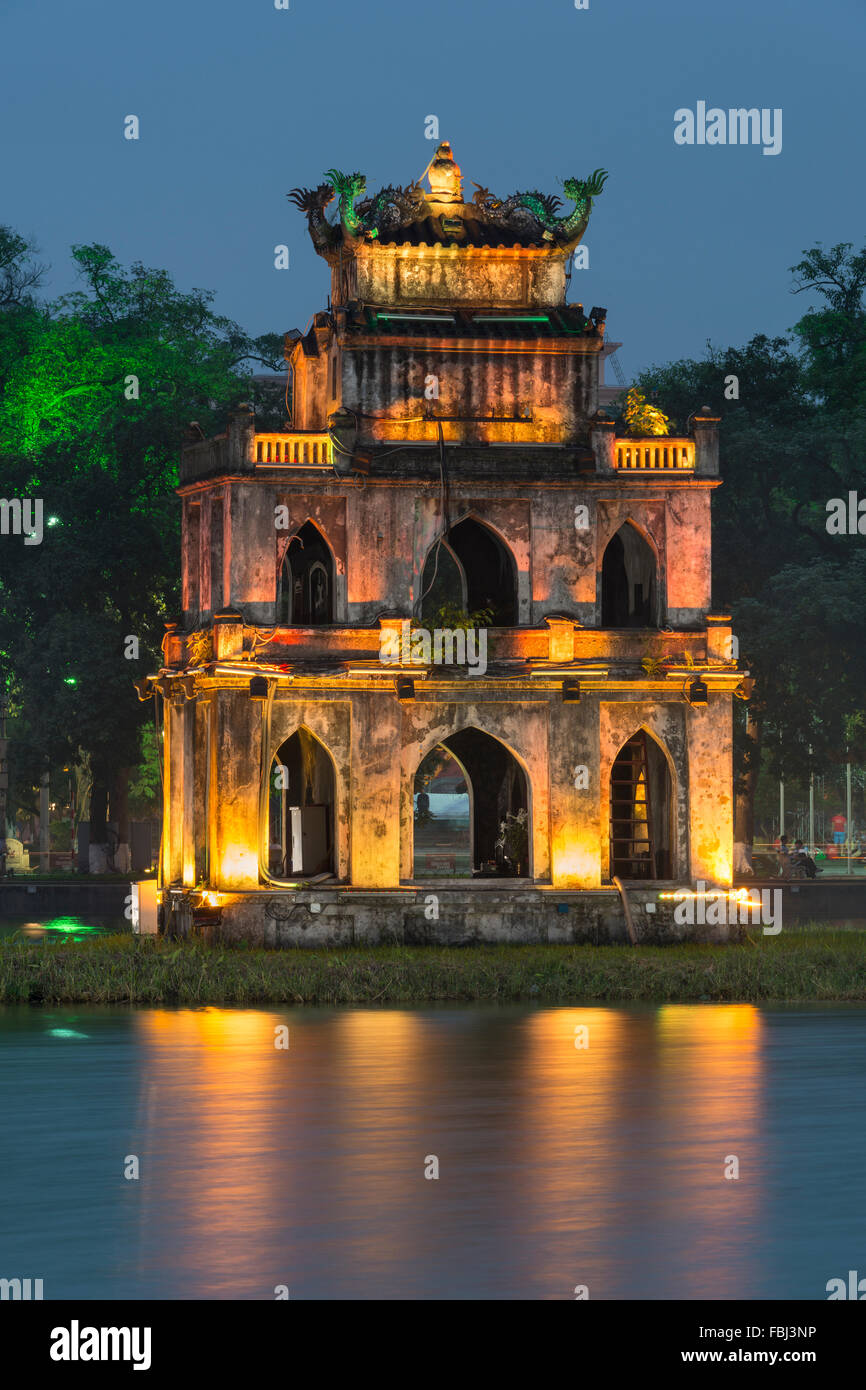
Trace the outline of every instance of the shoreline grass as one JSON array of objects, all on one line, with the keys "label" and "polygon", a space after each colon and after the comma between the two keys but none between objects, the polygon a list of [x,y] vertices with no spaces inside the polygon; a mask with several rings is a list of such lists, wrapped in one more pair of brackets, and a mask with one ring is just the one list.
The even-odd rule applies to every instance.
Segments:
[{"label": "shoreline grass", "polygon": [[74,942],[32,942],[13,937],[0,940],[0,1004],[256,1005],[261,1004],[330,1005],[453,1002],[627,1003],[632,1002],[801,1002],[866,1001],[866,932],[806,928],[770,939],[754,933],[741,943],[722,946],[687,944],[664,946],[581,946],[368,947],[270,950],[136,937],[125,933]]}]

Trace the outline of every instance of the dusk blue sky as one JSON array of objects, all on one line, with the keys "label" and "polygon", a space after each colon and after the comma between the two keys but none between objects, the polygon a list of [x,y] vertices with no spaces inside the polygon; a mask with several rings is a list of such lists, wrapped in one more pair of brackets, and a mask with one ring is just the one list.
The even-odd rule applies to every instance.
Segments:
[{"label": "dusk blue sky", "polygon": [[[655,362],[703,354],[707,338],[719,346],[743,343],[756,332],[783,333],[806,310],[806,297],[792,298],[789,268],[812,243],[865,240],[862,119],[865,0],[730,0],[723,5],[684,0],[595,0],[582,12],[569,0],[367,0],[292,0],[289,11],[275,10],[273,0],[75,0],[0,0],[2,187],[0,220],[35,238],[51,268],[46,290],[56,296],[74,285],[67,248],[74,242],[102,241],[122,260],[167,268],[181,288],[212,288],[216,307],[253,333],[301,328],[326,300],[329,273],[311,249],[304,218],[284,197],[294,185],[316,185],[328,167],[366,172],[369,190],[418,178],[435,148],[424,136],[424,119],[435,113],[463,171],[467,198],[474,180],[504,197],[519,188],[561,193],[561,179],[603,167],[611,173],[586,235],[591,268],[573,275],[570,299],[608,307],[608,336],[625,343],[619,358],[628,377]],[[759,146],[676,146],[674,111],[701,102],[720,107],[783,108],[783,151],[766,157]],[[274,245],[290,246],[291,269],[274,270]],[[141,118],[140,141],[122,138],[127,114]]]}]

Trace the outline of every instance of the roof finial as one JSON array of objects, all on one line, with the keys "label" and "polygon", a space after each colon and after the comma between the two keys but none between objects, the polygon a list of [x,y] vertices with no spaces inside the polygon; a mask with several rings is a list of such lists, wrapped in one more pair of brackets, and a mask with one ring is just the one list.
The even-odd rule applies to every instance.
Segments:
[{"label": "roof finial", "polygon": [[428,178],[431,191],[431,202],[438,203],[463,204],[461,171],[454,159],[449,141],[440,144],[428,171]]}]

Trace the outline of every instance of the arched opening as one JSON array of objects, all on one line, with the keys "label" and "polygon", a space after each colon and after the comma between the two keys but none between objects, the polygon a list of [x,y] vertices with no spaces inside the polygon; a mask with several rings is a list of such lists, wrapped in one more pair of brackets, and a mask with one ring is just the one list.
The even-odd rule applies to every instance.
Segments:
[{"label": "arched opening", "polygon": [[[414,825],[413,875],[417,878],[436,872],[452,877],[530,877],[531,868],[531,835],[527,778],[516,757],[498,740],[475,728],[467,728],[446,738],[427,755],[417,770],[413,791]],[[456,799],[436,802],[433,795],[441,790],[442,795]],[[441,829],[441,842],[436,839]]]},{"label": "arched opening", "polygon": [[610,778],[610,874],[625,879],[668,879],[674,876],[672,782],[667,758],[658,743],[644,730],[639,730],[621,749],[612,766]]},{"label": "arched opening", "polygon": [[433,546],[428,554],[421,577],[421,620],[432,626],[440,625],[435,620],[444,613],[451,610],[462,613],[467,612],[467,584],[462,567],[447,542],[443,540],[440,544]]},{"label": "arched opening", "polygon": [[302,726],[279,747],[272,762],[269,779],[268,852],[268,870],[276,879],[334,873],[335,815],[335,775],[330,755],[318,739]]},{"label": "arched opening", "polygon": [[654,627],[658,625],[657,598],[658,591],[655,554],[649,544],[632,523],[625,522],[609,542],[605,551],[602,568],[602,628]]},{"label": "arched opening", "polygon": [[326,541],[316,526],[308,520],[292,539],[286,551],[279,578],[277,598],[277,623],[286,626],[315,626],[333,623],[333,599],[334,579],[332,555]]},{"label": "arched opening", "polygon": [[517,624],[517,580],[513,556],[493,531],[470,517],[451,527],[441,543],[432,547],[426,559],[421,578],[421,617],[428,626],[449,626],[448,621],[438,621],[456,613],[476,613],[487,610],[491,616],[486,621],[492,626],[513,626]]},{"label": "arched opening", "polygon": [[433,748],[422,761],[416,773],[413,794],[414,854],[414,877],[450,876],[470,877],[472,872],[472,813],[470,785],[466,772],[448,749],[440,744]]}]

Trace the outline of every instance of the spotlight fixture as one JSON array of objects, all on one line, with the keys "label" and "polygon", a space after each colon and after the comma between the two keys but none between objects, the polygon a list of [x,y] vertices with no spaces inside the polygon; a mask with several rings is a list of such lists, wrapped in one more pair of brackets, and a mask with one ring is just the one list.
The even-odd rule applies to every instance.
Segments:
[{"label": "spotlight fixture", "polygon": [[692,706],[706,706],[708,702],[708,689],[706,683],[699,679],[694,679],[688,687],[687,700]]},{"label": "spotlight fixture", "polygon": [[735,689],[733,693],[738,698],[747,701],[751,698],[755,684],[755,679],[747,675]]},{"label": "spotlight fixture", "polygon": [[148,700],[154,692],[155,686],[149,677],[144,677],[133,683],[137,693],[139,701],[144,702]]},{"label": "spotlight fixture", "polygon": [[258,700],[263,701],[267,699],[268,693],[268,682],[266,678],[262,676],[255,676],[250,679],[249,686],[249,695],[252,700]]},{"label": "spotlight fixture", "polygon": [[579,703],[581,698],[580,687],[580,681],[577,679],[570,678],[564,680],[562,684],[562,698],[564,703],[568,702]]},{"label": "spotlight fixture", "polygon": [[413,679],[404,677],[396,680],[396,685],[397,699],[403,701],[414,700],[415,696],[415,684]]}]

